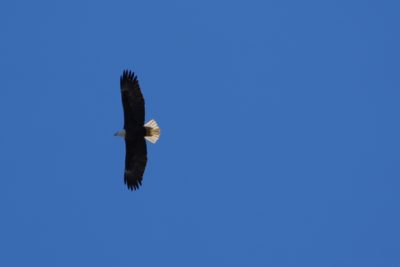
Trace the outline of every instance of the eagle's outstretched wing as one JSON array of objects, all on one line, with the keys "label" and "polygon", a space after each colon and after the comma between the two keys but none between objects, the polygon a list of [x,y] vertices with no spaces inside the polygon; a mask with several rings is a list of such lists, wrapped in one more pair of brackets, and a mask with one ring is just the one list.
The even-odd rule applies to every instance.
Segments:
[{"label": "eagle's outstretched wing", "polygon": [[137,190],[141,184],[147,161],[147,149],[144,137],[144,132],[143,135],[138,134],[144,130],[145,108],[144,99],[141,92],[137,78],[133,72],[125,70],[120,79],[121,92],[124,114],[124,128],[126,132],[125,140],[126,146],[126,152],[125,167],[124,180],[130,190]]},{"label": "eagle's outstretched wing", "polygon": [[147,161],[147,151],[146,142],[144,138],[140,138],[132,140],[125,139],[126,147],[126,151],[125,166],[124,181],[126,185],[127,185],[129,189],[134,190],[138,189],[141,184],[143,176]]},{"label": "eagle's outstretched wing", "polygon": [[133,72],[125,70],[122,75],[120,79],[121,94],[124,112],[124,129],[130,128],[129,124],[136,124],[133,126],[143,126],[145,117],[145,105],[143,96],[141,92],[139,84],[137,78]]}]

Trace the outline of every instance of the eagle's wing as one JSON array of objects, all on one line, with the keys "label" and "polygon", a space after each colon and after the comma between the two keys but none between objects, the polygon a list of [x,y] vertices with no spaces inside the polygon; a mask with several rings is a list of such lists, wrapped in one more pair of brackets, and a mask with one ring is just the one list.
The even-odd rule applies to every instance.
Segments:
[{"label": "eagle's wing", "polygon": [[141,92],[139,84],[137,78],[133,72],[125,70],[122,75],[120,79],[120,83],[122,100],[124,112],[124,129],[130,126],[126,124],[134,124],[142,126],[144,125],[145,113],[145,105],[143,96]]},{"label": "eagle's wing", "polygon": [[134,140],[125,139],[126,147],[125,170],[124,177],[124,181],[130,190],[134,190],[138,189],[141,184],[143,176],[147,161],[147,151],[146,142],[144,138],[138,138]]}]

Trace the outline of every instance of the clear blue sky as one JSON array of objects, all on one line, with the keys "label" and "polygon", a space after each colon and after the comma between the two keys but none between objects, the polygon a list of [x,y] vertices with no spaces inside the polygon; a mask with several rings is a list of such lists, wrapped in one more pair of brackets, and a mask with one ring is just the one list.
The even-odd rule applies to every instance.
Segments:
[{"label": "clear blue sky", "polygon": [[[148,1],[25,1],[0,2],[0,213],[0,266],[98,266],[172,266],[176,267],[235,266],[342,266],[400,266],[400,140],[400,68],[399,1],[393,1]],[[123,182],[125,149],[123,141],[112,135],[122,128],[123,118],[119,88],[119,77],[125,68],[134,70],[138,75],[147,104],[147,119],[155,118],[163,129],[159,143],[148,146],[149,159],[142,188],[135,192],[128,191]]]}]

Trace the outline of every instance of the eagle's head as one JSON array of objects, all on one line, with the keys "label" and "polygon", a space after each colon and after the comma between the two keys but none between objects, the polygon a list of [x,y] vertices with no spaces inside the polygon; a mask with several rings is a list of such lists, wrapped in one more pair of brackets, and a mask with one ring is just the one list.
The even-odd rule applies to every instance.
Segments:
[{"label": "eagle's head", "polygon": [[123,130],[121,130],[115,133],[114,136],[117,136],[125,138],[126,134],[126,132],[123,128]]}]

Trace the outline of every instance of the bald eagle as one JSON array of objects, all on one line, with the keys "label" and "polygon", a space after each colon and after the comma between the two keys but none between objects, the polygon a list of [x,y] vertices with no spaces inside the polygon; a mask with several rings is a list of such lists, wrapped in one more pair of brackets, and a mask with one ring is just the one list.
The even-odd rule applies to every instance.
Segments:
[{"label": "bald eagle", "polygon": [[155,120],[151,120],[144,125],[145,115],[145,105],[144,100],[138,81],[137,77],[132,71],[124,70],[120,80],[120,85],[124,116],[124,125],[123,130],[116,132],[115,136],[123,137],[125,141],[126,149],[124,180],[129,190],[137,190],[141,184],[147,161],[147,148],[145,139],[153,143],[156,143],[160,136],[160,129]]}]

